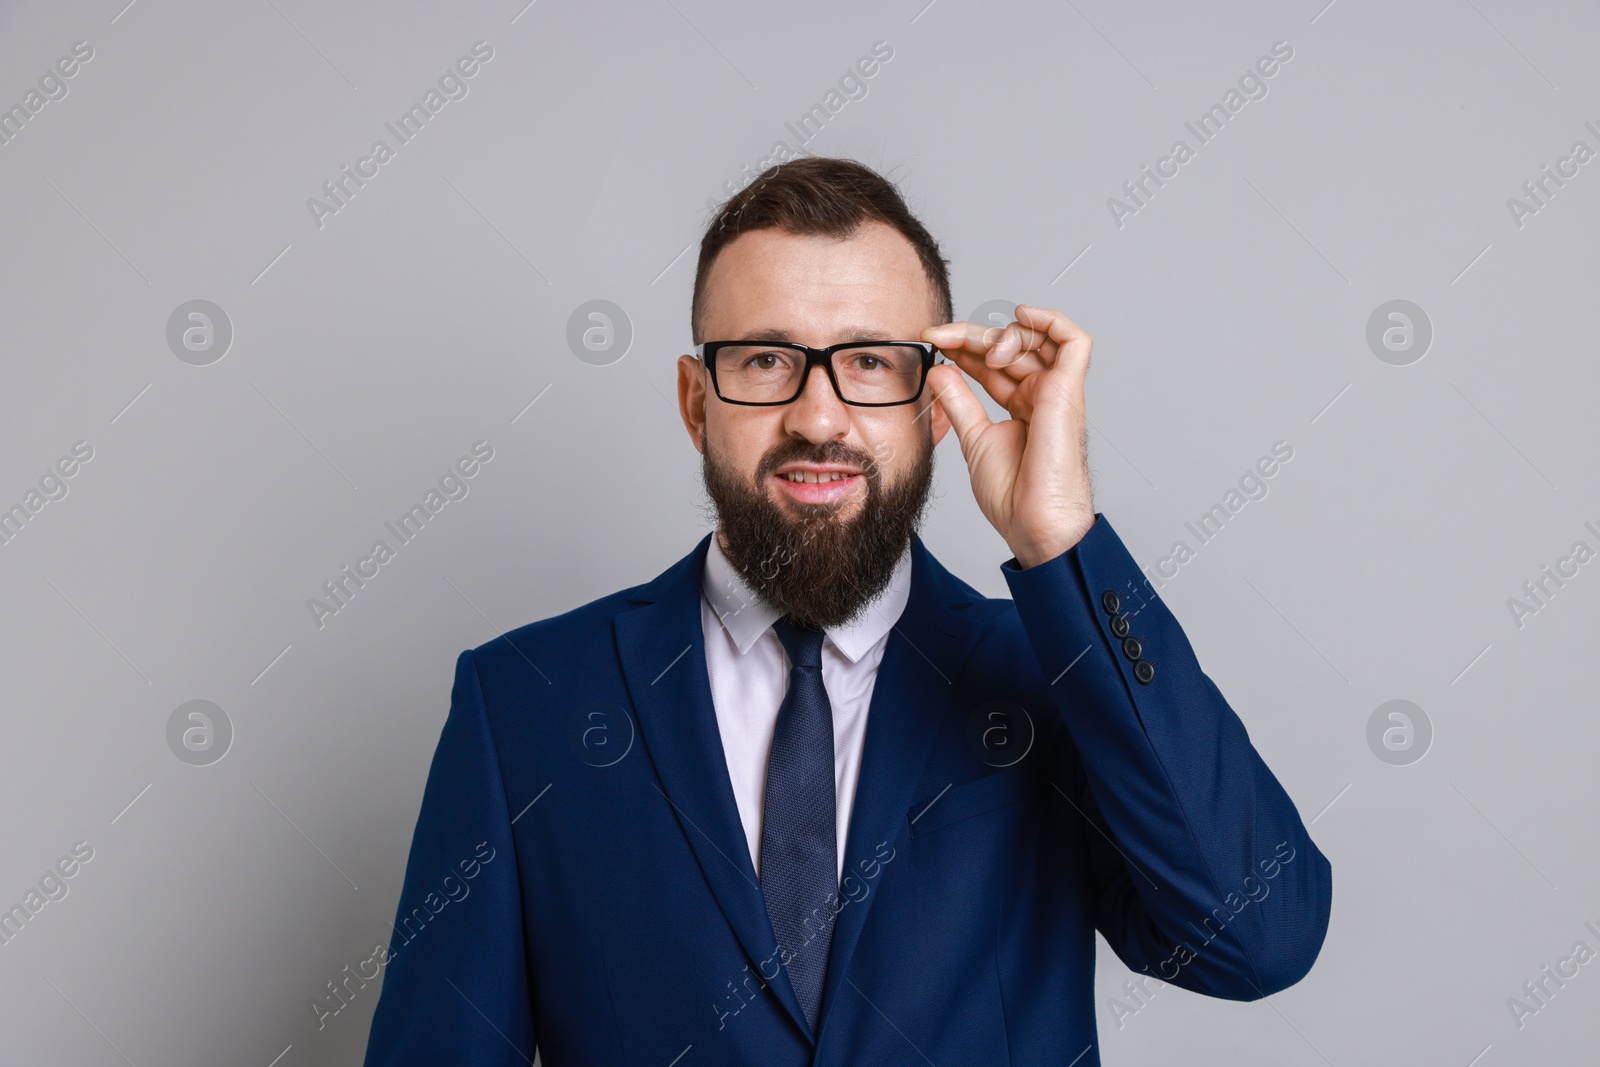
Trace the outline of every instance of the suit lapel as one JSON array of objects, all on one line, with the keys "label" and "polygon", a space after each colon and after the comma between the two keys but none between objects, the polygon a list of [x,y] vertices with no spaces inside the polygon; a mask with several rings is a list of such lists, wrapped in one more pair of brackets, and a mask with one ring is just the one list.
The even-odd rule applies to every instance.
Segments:
[{"label": "suit lapel", "polygon": [[822,1026],[847,971],[863,928],[878,895],[875,880],[863,876],[883,856],[876,851],[882,843],[892,847],[905,828],[906,815],[935,742],[953,705],[953,683],[979,628],[959,608],[972,601],[930,553],[919,537],[913,537],[911,591],[906,607],[889,635],[873,688],[858,783],[848,833],[844,873],[869,887],[865,896],[844,905],[836,920],[821,1007]]},{"label": "suit lapel", "polygon": [[[758,975],[777,947],[733,793],[709,684],[700,611],[702,571],[710,537],[708,533],[697,548],[633,597],[646,605],[619,614],[612,620],[623,671],[638,717],[641,734],[664,793],[696,855],[708,885]],[[784,970],[768,983],[802,1034],[810,1030]]]}]

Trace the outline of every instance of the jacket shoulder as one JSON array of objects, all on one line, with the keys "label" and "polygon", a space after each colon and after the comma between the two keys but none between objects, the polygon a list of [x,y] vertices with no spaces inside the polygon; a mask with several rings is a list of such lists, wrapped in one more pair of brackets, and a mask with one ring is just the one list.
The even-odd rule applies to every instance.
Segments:
[{"label": "jacket shoulder", "polygon": [[505,632],[470,651],[485,684],[495,680],[517,680],[529,676],[542,683],[560,684],[563,677],[575,681],[602,667],[617,668],[612,626],[614,618],[660,597],[683,593],[692,585],[697,587],[700,564],[709,538],[709,534],[694,549],[651,580],[597,598],[566,611]]},{"label": "jacket shoulder", "polygon": [[914,554],[921,556],[924,565],[921,569],[931,580],[938,601],[961,613],[967,618],[982,625],[991,625],[1004,620],[1006,616],[1016,617],[1016,610],[1012,599],[1003,597],[988,597],[947,569],[918,537],[914,544]]},{"label": "jacket shoulder", "polygon": [[602,596],[561,613],[531,622],[507,631],[473,649],[475,656],[490,655],[496,648],[509,642],[544,641],[565,636],[577,636],[597,628],[608,628],[612,618],[635,605],[631,601],[638,590],[644,588],[642,584]]}]

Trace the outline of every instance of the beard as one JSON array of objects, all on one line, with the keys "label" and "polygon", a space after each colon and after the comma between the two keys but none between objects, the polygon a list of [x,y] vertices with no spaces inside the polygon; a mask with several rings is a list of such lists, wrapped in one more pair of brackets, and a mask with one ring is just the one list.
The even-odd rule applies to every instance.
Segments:
[{"label": "beard", "polygon": [[[933,445],[931,430],[925,423],[921,450],[913,466],[897,481],[886,484],[882,466],[863,452],[834,440],[818,446],[802,439],[787,439],[766,454],[756,470],[753,484],[719,461],[708,437],[703,455],[702,478],[718,519],[719,543],[728,559],[762,601],[804,626],[820,630],[854,621],[888,585],[900,558],[920,524],[932,485]],[[772,499],[766,484],[777,468],[792,462],[849,464],[862,471],[864,487],[837,504],[811,504],[787,501],[793,516]],[[850,501],[864,498],[856,516],[846,521],[838,516]]]}]

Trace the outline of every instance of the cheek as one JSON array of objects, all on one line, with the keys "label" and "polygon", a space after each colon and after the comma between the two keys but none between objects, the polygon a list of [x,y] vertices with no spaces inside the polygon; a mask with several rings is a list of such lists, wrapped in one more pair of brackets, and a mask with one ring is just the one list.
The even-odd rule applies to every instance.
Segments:
[{"label": "cheek", "polygon": [[706,443],[723,467],[737,472],[747,480],[752,479],[762,459],[782,438],[781,418],[753,410],[749,413],[728,410],[726,405],[708,409],[706,425]]},{"label": "cheek", "polygon": [[918,461],[925,447],[926,424],[927,416],[918,419],[903,417],[895,420],[883,419],[859,426],[860,437],[858,446],[870,456],[878,466],[886,481],[895,482],[902,480]]}]

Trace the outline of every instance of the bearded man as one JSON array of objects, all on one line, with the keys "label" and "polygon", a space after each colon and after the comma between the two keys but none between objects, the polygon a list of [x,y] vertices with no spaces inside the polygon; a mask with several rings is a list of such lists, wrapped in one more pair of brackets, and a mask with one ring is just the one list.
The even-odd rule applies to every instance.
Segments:
[{"label": "bearded man", "polygon": [[[717,528],[656,579],[513,631],[459,656],[451,707],[426,785],[403,888],[365,1064],[410,1065],[595,1065],[1099,1064],[1093,980],[1097,931],[1141,980],[1237,1001],[1261,998],[1301,980],[1317,957],[1330,919],[1331,868],[1172,616],[1090,497],[1084,392],[1092,339],[1062,312],[1020,304],[1005,328],[953,320],[946,260],[890,182],[853,161],[808,157],[774,166],[721,208],[702,241],[690,315],[695,351],[677,360],[679,410],[701,465]],[[1000,566],[1012,599],[988,599],[942,567],[919,537],[937,443],[954,427],[978,506],[1014,554]],[[993,422],[967,379],[971,377],[1010,415]]]}]

